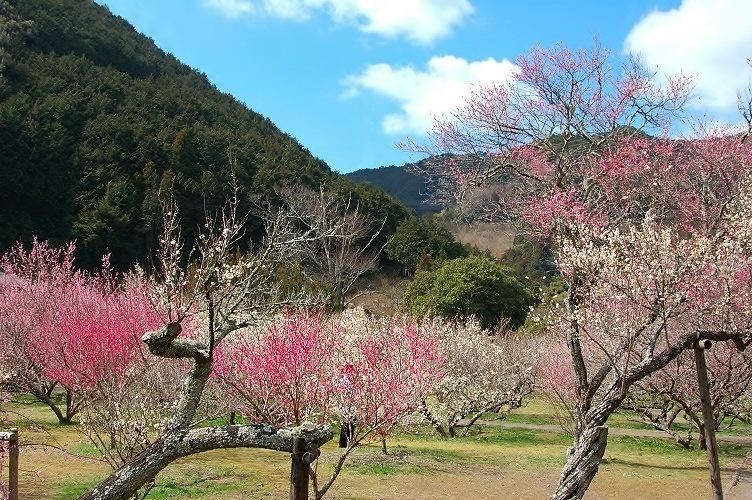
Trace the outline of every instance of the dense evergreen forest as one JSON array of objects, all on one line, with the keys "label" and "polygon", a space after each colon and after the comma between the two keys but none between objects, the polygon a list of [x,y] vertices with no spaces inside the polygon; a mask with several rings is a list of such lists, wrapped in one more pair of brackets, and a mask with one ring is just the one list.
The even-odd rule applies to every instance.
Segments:
[{"label": "dense evergreen forest", "polygon": [[395,198],[402,201],[419,215],[441,212],[441,207],[427,202],[430,192],[430,188],[423,177],[410,171],[411,164],[407,164],[400,167],[396,166],[391,166],[369,169],[356,170],[346,175],[355,182],[367,182],[382,189]]},{"label": "dense evergreen forest", "polygon": [[[217,212],[229,195],[233,173],[240,187],[241,210],[251,211],[254,198],[272,193],[275,186],[298,183],[316,189],[322,184],[343,196],[353,196],[376,221],[388,219],[381,238],[385,239],[410,211],[376,187],[358,184],[337,174],[269,120],[214,87],[205,77],[159,49],[150,39],[136,32],[130,24],[90,0],[0,0],[0,190],[0,252],[19,239],[26,241],[35,235],[56,245],[75,239],[78,247],[78,262],[84,267],[95,266],[103,253],[111,251],[114,265],[121,269],[146,259],[154,247],[161,222],[161,201],[171,196],[179,206],[186,238],[194,235],[206,212]],[[260,225],[251,222],[250,233],[259,237]]]}]

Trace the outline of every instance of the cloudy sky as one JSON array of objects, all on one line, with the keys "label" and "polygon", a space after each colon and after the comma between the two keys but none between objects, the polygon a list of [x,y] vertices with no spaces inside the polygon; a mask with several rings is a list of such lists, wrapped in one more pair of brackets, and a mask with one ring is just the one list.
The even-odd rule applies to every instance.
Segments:
[{"label": "cloudy sky", "polygon": [[572,48],[589,48],[595,37],[617,54],[640,53],[647,64],[667,73],[682,72],[696,76],[696,111],[706,116],[735,121],[736,91],[749,85],[752,73],[747,62],[752,56],[752,0],[630,0],[622,2],[599,0],[358,0],[97,0],[155,41],[158,46],[205,75],[215,85],[273,121],[337,172],[405,163],[419,159],[394,147],[408,136],[419,139],[431,124],[432,117],[460,104],[471,85],[502,79],[514,69],[513,60],[537,44],[546,47],[560,42]]}]

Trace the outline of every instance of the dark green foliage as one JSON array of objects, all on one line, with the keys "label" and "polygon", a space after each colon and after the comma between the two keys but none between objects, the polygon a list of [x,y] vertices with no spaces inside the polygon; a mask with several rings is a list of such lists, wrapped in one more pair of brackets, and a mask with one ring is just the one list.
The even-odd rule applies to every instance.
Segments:
[{"label": "dark green foliage", "polygon": [[546,298],[550,298],[566,290],[566,283],[556,269],[553,253],[550,247],[532,239],[517,235],[513,246],[502,257],[501,262],[513,270],[517,278],[525,282],[529,287],[543,290]]},{"label": "dark green foliage", "polygon": [[410,272],[416,271],[417,264],[428,257],[433,263],[440,263],[446,260],[466,256],[468,251],[456,240],[450,230],[436,221],[429,219],[424,219],[413,216],[402,221],[397,227],[387,244],[385,250],[389,258],[402,264]]},{"label": "dark green foliage", "polygon": [[505,253],[501,260],[506,265],[515,271],[516,275],[521,278],[524,277],[537,282],[556,271],[556,267],[553,254],[549,246],[543,244],[536,240],[518,235],[515,239],[513,246]]},{"label": "dark green foliage", "polygon": [[375,169],[361,169],[345,175],[356,182],[366,182],[378,187],[396,199],[400,200],[419,215],[441,212],[441,207],[425,202],[428,197],[426,179],[418,174],[409,171],[410,164],[400,167],[392,166]]},{"label": "dark green foliage", "polygon": [[371,220],[371,230],[368,237],[377,231],[381,231],[377,239],[370,245],[374,249],[381,249],[387,244],[387,240],[392,236],[402,222],[413,214],[404,204],[388,194],[383,190],[368,183],[356,184],[345,176],[341,176],[332,183],[333,191],[344,200],[351,198],[353,205],[357,204]]},{"label": "dark green foliage", "polygon": [[[118,268],[125,268],[135,261],[144,261],[155,245],[161,219],[161,202],[171,196],[178,204],[188,244],[202,223],[205,212],[216,213],[231,193],[230,181],[234,174],[240,189],[240,213],[250,212],[253,198],[280,183],[302,183],[316,190],[321,183],[332,183],[338,176],[273,123],[212,86],[207,79],[160,50],[126,22],[90,0],[16,0],[13,22],[24,23],[8,40],[0,40],[0,50],[8,54],[0,83],[0,252],[19,238],[28,239],[33,235],[57,245],[76,237],[79,263],[85,267],[97,265],[101,254],[110,251]],[[9,2],[0,0],[0,22],[10,24]],[[257,224],[249,229],[252,236],[260,237]]]},{"label": "dark green foliage", "polygon": [[412,314],[419,316],[434,314],[448,319],[477,317],[484,329],[494,329],[503,317],[507,319],[511,328],[516,329],[524,323],[530,306],[536,303],[534,295],[516,278],[511,270],[492,258],[477,255],[448,261],[436,270],[419,273],[408,287],[404,297],[404,307]]},{"label": "dark green foliage", "polygon": [[21,19],[16,10],[13,2],[5,0],[0,0],[0,89],[2,88],[3,78],[3,71],[7,62],[15,53],[19,48],[24,37],[30,32],[31,22]]},{"label": "dark green foliage", "polygon": [[278,295],[275,299],[283,303],[290,298],[303,295],[320,298],[324,302],[330,305],[335,294],[333,288],[329,285],[320,281],[311,281],[304,273],[302,264],[299,259],[293,262],[287,263],[282,263],[275,271],[275,279]]}]

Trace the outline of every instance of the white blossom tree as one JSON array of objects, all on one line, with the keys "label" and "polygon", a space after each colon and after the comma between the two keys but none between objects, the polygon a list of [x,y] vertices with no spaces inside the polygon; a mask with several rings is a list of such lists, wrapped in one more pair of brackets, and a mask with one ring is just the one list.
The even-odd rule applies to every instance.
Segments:
[{"label": "white blossom tree", "polygon": [[633,58],[616,60],[597,44],[592,50],[574,52],[560,45],[552,49],[537,48],[516,60],[519,70],[509,81],[476,88],[466,103],[449,116],[437,119],[429,145],[407,144],[409,148],[433,154],[450,154],[450,161],[424,162],[423,171],[462,202],[476,187],[496,178],[506,180],[496,202],[487,204],[487,213],[526,222],[527,228],[553,246],[558,266],[569,285],[565,311],[555,326],[566,343],[574,386],[573,444],[552,499],[581,498],[595,475],[607,442],[607,418],[622,404],[632,385],[669,364],[698,340],[731,341],[741,350],[752,340],[749,327],[750,203],[748,168],[752,162],[750,146],[729,129],[705,127],[686,140],[669,140],[665,136],[690,95],[691,82],[682,76],[664,82]]},{"label": "white blossom tree", "polygon": [[[163,328],[143,334],[143,341],[154,356],[190,365],[190,370],[184,374],[177,401],[170,411],[160,432],[141,452],[131,458],[100,483],[81,497],[85,499],[113,499],[128,498],[152,482],[159,471],[178,458],[212,449],[240,447],[256,447],[291,452],[293,433],[264,424],[227,425],[204,427],[196,425],[199,419],[198,411],[213,369],[215,349],[234,332],[252,323],[287,302],[274,290],[273,269],[277,259],[314,236],[295,227],[286,211],[277,211],[267,222],[267,237],[265,243],[244,255],[236,254],[235,249],[243,235],[244,220],[236,212],[237,202],[230,202],[218,220],[209,217],[195,247],[185,259],[180,238],[179,221],[174,206],[166,210],[165,229],[161,237],[156,269],[148,281],[154,306],[163,314]],[[332,430],[327,424],[299,430],[309,449],[315,449],[332,437]],[[298,302],[305,299],[298,297],[293,301]]]},{"label": "white blossom tree", "polygon": [[463,435],[485,412],[497,412],[521,407],[525,396],[532,393],[536,385],[536,363],[540,350],[540,341],[531,337],[523,337],[512,331],[503,331],[491,337],[476,321],[469,321],[463,324],[444,323],[439,320],[431,320],[436,330],[440,332],[441,346],[445,359],[444,375],[432,388],[423,401],[422,413],[442,437],[455,436],[459,426],[464,427]]}]

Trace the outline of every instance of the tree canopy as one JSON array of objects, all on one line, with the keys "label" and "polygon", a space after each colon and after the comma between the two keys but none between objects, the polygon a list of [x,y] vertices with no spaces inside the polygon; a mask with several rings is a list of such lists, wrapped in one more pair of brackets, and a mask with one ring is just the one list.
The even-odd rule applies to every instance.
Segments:
[{"label": "tree canopy", "polygon": [[457,242],[454,236],[448,228],[431,219],[424,219],[413,216],[405,219],[399,224],[385,247],[386,252],[389,258],[400,263],[411,273],[415,270],[422,258],[429,257],[437,262],[466,256],[467,252],[461,243]]}]

